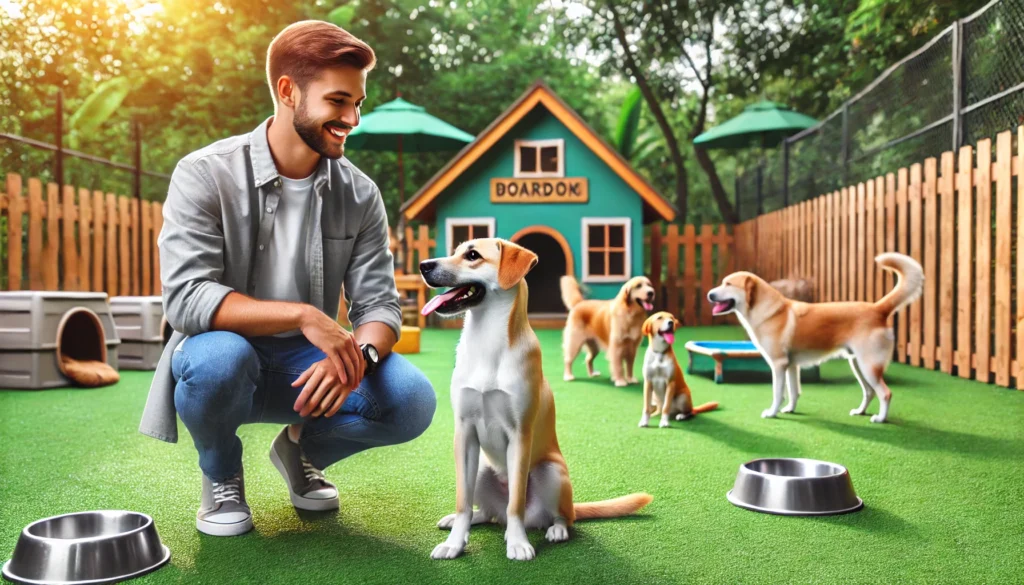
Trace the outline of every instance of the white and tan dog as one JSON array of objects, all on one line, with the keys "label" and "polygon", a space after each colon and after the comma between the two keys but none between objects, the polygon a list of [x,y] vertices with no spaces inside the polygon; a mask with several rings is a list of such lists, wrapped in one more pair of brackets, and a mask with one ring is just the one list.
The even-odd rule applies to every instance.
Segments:
[{"label": "white and tan dog", "polygon": [[593,365],[599,350],[606,350],[611,370],[611,378],[616,386],[625,386],[639,381],[633,376],[634,361],[643,336],[641,329],[647,313],[653,309],[655,290],[650,280],[644,276],[633,277],[623,284],[615,298],[610,300],[584,299],[577,281],[571,276],[563,276],[560,281],[561,293],[563,303],[569,311],[563,332],[564,381],[575,380],[571,366],[585,344],[587,353],[586,364],[589,377],[599,376]]},{"label": "white and tan dog", "polygon": [[660,428],[669,427],[671,418],[678,420],[684,420],[696,414],[709,411],[718,407],[718,402],[710,402],[694,407],[692,401],[692,396],[672,347],[676,330],[681,324],[670,312],[662,311],[651,316],[643,323],[642,332],[648,339],[648,347],[644,356],[643,369],[644,383],[643,402],[644,406],[639,426],[647,428],[651,414],[661,413]]},{"label": "white and tan dog", "polygon": [[[771,367],[773,375],[773,403],[761,416],[767,418],[774,417],[780,412],[794,412],[800,392],[800,367],[817,364],[836,357],[846,358],[863,390],[863,401],[850,415],[863,415],[875,394],[880,400],[879,413],[871,417],[871,422],[885,422],[890,404],[891,392],[883,380],[883,375],[891,359],[894,346],[894,337],[888,321],[892,314],[916,299],[922,293],[924,277],[920,264],[908,256],[887,252],[876,257],[875,261],[881,268],[898,274],[898,282],[891,292],[875,303],[853,302],[805,303],[788,299],[758,276],[748,272],[736,272],[725,277],[722,284],[708,292],[714,316],[735,312],[751,339]],[[784,382],[788,387],[788,404],[782,408]]]},{"label": "white and tan dog", "polygon": [[519,560],[531,560],[536,554],[526,536],[526,528],[546,529],[547,541],[565,541],[575,520],[621,516],[637,512],[653,499],[647,494],[637,493],[597,503],[574,503],[567,467],[556,438],[553,394],[542,372],[540,344],[527,319],[528,293],[524,277],[539,261],[535,253],[503,239],[474,239],[460,245],[452,256],[423,261],[419,267],[427,286],[451,288],[428,302],[421,311],[424,316],[433,312],[449,317],[465,314],[451,385],[451,400],[455,419],[456,513],[439,520],[438,527],[452,529],[447,539],[432,551],[432,559],[457,558],[465,550],[471,524],[497,522],[506,525],[507,558]]}]

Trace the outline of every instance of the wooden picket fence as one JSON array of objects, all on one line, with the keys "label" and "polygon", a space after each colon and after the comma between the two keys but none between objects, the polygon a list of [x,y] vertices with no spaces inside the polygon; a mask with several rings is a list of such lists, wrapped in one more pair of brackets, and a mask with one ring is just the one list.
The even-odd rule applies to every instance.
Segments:
[{"label": "wooden picket fence", "polygon": [[685,325],[735,324],[734,317],[712,317],[710,304],[706,299],[707,292],[719,283],[725,275],[733,271],[735,266],[734,239],[724,224],[715,226],[705,224],[699,227],[689,224],[682,226],[682,234],[679,225],[670,224],[665,227],[657,223],[651,225],[649,233],[645,239],[649,254],[647,275],[657,291],[656,304],[661,308],[672,313]]},{"label": "wooden picket fence", "polygon": [[[0,193],[0,215],[4,220],[6,250],[0,249],[0,258],[6,259],[0,268],[7,275],[7,290],[107,291],[109,295],[159,295],[161,290],[156,240],[162,225],[162,204],[146,201],[141,202],[141,220],[137,199],[65,185],[62,192],[55,183],[48,183],[44,200],[42,181],[33,177],[24,182],[19,174],[6,175],[6,189]],[[24,248],[27,231],[27,255]],[[140,261],[142,274],[139,279]]]},{"label": "wooden picket fence", "polygon": [[895,285],[892,275],[879,270],[873,260],[877,254],[891,250],[908,254],[923,264],[925,276],[924,297],[896,316],[897,357],[900,362],[1024,390],[1024,262],[1020,261],[1024,250],[1024,126],[1017,129],[1017,146],[1010,131],[997,135],[994,160],[991,139],[914,165],[736,225],[737,265],[769,279],[797,276],[814,279],[817,301],[876,301]]}]

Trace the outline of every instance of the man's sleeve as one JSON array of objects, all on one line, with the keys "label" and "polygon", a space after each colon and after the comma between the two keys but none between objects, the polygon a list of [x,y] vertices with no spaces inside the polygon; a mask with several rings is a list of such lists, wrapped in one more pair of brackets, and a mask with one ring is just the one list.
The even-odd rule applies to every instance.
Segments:
[{"label": "man's sleeve", "polygon": [[163,206],[163,224],[158,241],[164,310],[169,323],[173,329],[190,336],[210,331],[213,316],[222,301],[232,289],[220,283],[224,268],[224,237],[217,194],[213,184],[189,161],[181,160],[172,175],[167,198]]},{"label": "man's sleeve", "polygon": [[382,322],[393,330],[397,339],[401,334],[402,315],[394,277],[393,256],[389,248],[388,225],[386,211],[379,190],[374,186],[373,200],[363,219],[353,250],[344,280],[346,295],[350,300],[349,319],[354,330],[366,322]]}]

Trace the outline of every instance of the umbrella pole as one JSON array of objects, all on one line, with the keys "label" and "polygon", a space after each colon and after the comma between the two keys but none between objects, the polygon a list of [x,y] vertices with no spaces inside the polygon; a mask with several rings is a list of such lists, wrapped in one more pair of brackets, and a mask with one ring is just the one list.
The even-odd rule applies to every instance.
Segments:
[{"label": "umbrella pole", "polygon": [[[405,218],[404,213],[400,213],[398,221],[399,255],[398,263],[400,269],[404,270],[406,263],[406,259],[408,252],[408,244],[405,235]],[[399,194],[399,210],[404,203],[404,171],[402,151],[402,137],[400,134],[397,139],[398,172]]]}]

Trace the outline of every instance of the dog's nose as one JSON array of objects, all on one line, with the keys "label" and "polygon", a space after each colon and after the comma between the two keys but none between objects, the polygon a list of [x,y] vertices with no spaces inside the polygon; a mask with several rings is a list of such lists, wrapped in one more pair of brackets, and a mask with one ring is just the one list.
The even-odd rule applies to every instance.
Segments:
[{"label": "dog's nose", "polygon": [[714,291],[709,291],[707,297],[710,302],[717,302],[715,298]]},{"label": "dog's nose", "polygon": [[436,260],[424,260],[419,264],[420,272],[424,275],[429,273],[436,267],[438,263]]},{"label": "dog's nose", "polygon": [[652,302],[655,296],[655,295],[654,291],[649,291],[647,294],[647,299]]}]

